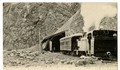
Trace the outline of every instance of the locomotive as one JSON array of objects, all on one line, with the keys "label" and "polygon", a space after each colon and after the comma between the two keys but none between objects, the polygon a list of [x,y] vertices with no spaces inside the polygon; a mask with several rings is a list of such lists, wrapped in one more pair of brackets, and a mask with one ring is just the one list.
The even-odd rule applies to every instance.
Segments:
[{"label": "locomotive", "polygon": [[75,34],[71,36],[64,37],[60,39],[60,51],[64,53],[62,54],[80,55],[78,56],[84,55],[88,55],[93,56],[91,55],[102,57],[106,52],[110,52],[112,55],[117,57],[117,31],[109,30],[92,30],[94,31],[87,32],[83,34],[77,33],[79,34]]}]

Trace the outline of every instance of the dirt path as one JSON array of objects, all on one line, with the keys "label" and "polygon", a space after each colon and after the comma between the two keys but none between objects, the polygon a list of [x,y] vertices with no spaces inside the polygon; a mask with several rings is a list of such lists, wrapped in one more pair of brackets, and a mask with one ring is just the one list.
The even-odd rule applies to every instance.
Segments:
[{"label": "dirt path", "polygon": [[76,67],[72,65],[60,65],[46,66],[47,67],[43,66],[38,66],[34,67],[36,66],[26,67],[5,67],[2,69],[7,70],[39,70],[37,69],[42,70],[117,70],[117,65],[105,64],[103,65],[96,65],[92,66],[94,65],[90,66],[82,66]]}]

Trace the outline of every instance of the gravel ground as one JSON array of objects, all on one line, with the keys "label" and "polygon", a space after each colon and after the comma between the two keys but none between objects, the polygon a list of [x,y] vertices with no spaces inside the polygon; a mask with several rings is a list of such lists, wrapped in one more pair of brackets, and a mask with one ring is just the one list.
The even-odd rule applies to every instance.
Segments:
[{"label": "gravel ground", "polygon": [[38,66],[24,67],[5,67],[2,69],[7,70],[39,70],[37,69],[42,70],[118,70],[117,67],[117,65],[109,64],[106,64],[102,65],[98,65],[86,66],[82,66],[76,67],[72,65],[59,65],[45,66],[47,67],[43,66]]},{"label": "gravel ground", "polygon": [[4,59],[3,63],[4,65],[3,69],[6,70],[34,70],[32,69],[36,70],[40,69],[41,70],[62,70],[60,69],[65,70],[69,70],[67,69],[71,70],[75,69],[76,70],[80,69],[81,70],[107,70],[105,69],[110,70],[117,70],[117,61],[108,62],[102,63],[101,61],[94,58],[92,58],[88,57],[84,59],[80,59],[80,57],[74,57],[69,55],[65,55],[61,53],[56,53],[46,52],[43,54],[39,54],[38,56],[38,52],[19,51],[15,52],[17,51],[13,51],[7,52],[9,51],[4,51]]}]

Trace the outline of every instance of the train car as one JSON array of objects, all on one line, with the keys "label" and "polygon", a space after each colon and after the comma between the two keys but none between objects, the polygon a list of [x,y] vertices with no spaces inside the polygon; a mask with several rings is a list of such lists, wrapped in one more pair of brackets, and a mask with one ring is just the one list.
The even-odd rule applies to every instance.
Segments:
[{"label": "train car", "polygon": [[77,33],[79,34],[75,34],[70,36],[64,37],[60,39],[60,50],[65,54],[69,54],[73,55],[78,54],[79,56],[79,51],[77,51],[78,49],[78,42],[82,37],[83,34],[81,33]]},{"label": "train car", "polygon": [[94,30],[92,31],[87,33],[83,35],[83,39],[82,37],[81,40],[77,43],[79,43],[79,51],[81,48],[82,47],[86,48],[86,54],[88,55],[92,55],[100,57],[105,56],[103,55],[107,52],[110,52],[113,56],[117,56],[117,31],[109,30]]}]

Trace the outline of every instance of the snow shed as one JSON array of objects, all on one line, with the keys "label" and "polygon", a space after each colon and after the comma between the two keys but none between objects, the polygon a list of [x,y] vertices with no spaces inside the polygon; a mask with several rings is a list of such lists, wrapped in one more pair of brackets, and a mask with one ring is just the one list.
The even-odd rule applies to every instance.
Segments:
[{"label": "snow shed", "polygon": [[63,37],[65,37],[65,32],[61,32],[47,37],[42,41],[42,48],[47,51],[56,52],[60,52],[60,39]]},{"label": "snow shed", "polygon": [[63,37],[69,36],[73,35],[77,33],[82,33],[83,32],[83,28],[82,30],[84,23],[83,25],[83,20],[81,14],[80,15],[80,10],[78,10],[71,18],[58,29],[54,34],[43,39],[42,44],[42,48],[47,51],[51,51],[58,52],[60,51],[60,39]]}]

